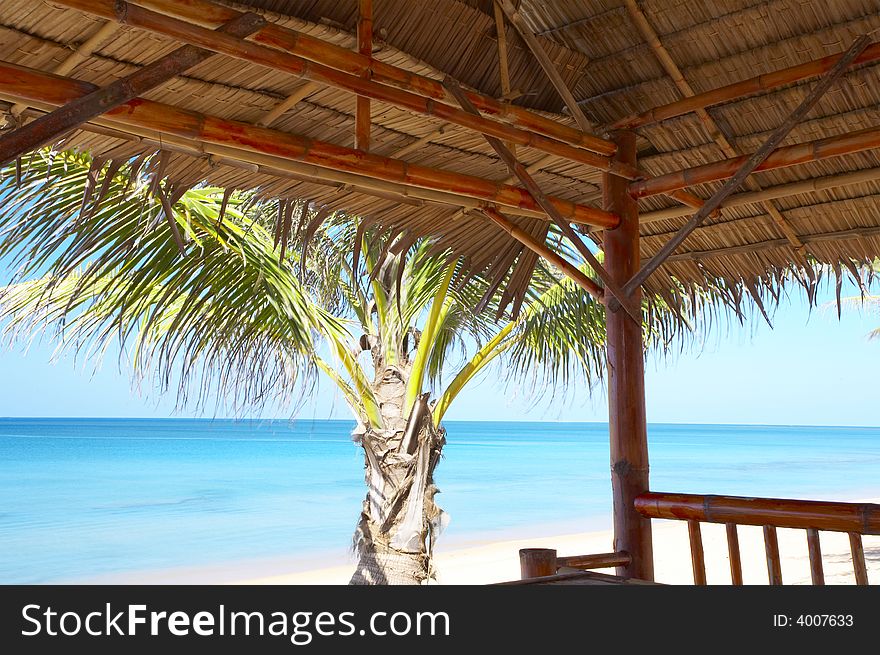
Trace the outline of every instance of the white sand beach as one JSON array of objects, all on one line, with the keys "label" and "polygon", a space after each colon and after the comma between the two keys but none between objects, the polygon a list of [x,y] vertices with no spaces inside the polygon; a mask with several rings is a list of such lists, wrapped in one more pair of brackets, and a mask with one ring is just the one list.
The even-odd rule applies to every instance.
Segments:
[{"label": "white sand beach", "polygon": [[[436,555],[437,584],[484,584],[519,579],[518,552],[520,548],[546,547],[555,548],[560,556],[610,552],[612,548],[612,536],[610,530],[483,543],[461,548],[444,548],[442,542],[438,544]],[[687,525],[680,521],[654,521],[654,544],[656,581],[669,584],[689,584],[693,583]],[[778,536],[784,584],[807,585],[811,583],[806,536],[803,530],[779,529]],[[820,537],[826,584],[855,584],[848,537],[842,533],[821,532]],[[761,527],[739,526],[739,536],[744,584],[767,584],[767,569]],[[702,531],[708,584],[730,584],[726,534],[723,525],[702,524]],[[346,584],[354,568],[354,562],[344,565],[294,572],[238,581],[243,584]],[[863,540],[870,583],[880,584],[880,536],[865,536]],[[879,503],[880,499],[872,499],[864,502]]]}]

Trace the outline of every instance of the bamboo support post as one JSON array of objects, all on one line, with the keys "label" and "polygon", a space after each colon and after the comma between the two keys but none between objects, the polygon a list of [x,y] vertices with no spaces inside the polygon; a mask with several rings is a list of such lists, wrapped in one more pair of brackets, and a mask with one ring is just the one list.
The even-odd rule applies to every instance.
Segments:
[{"label": "bamboo support post", "polygon": [[[642,325],[620,311],[607,311],[606,316],[610,454],[614,516],[614,550],[628,552],[633,560],[628,566],[616,568],[618,575],[653,581],[653,555],[651,521],[636,510],[636,498],[649,490],[649,466],[645,404],[643,342]],[[619,178],[606,174],[603,178],[604,206],[620,216],[620,226],[603,232],[605,264],[609,273],[619,284],[637,272],[640,261],[639,247],[638,204],[627,192],[626,183]],[[617,133],[618,157],[632,166],[636,163],[636,142],[635,133]],[[641,305],[641,292],[637,291],[632,298],[634,304]]]},{"label": "bamboo support post", "polygon": [[693,520],[688,520],[688,529],[693,572],[694,584],[699,586],[703,586],[707,585],[704,553],[701,533],[700,522]]},{"label": "bamboo support post", "polygon": [[[447,99],[445,90],[439,81],[390,65],[336,45],[271,23],[252,37],[252,43],[243,44],[228,40],[210,40],[211,31],[201,27],[225,22],[242,12],[205,0],[138,0],[137,6],[118,0],[56,0],[58,4],[115,20],[120,20],[113,6],[120,5],[125,8],[124,23],[157,32],[184,41],[198,40],[202,45],[231,56],[266,65],[377,100],[394,104],[419,113],[428,113],[432,106],[436,109],[438,118],[445,119],[440,114],[453,108],[434,101]],[[483,113],[519,128],[513,131],[542,143],[548,139],[603,155],[613,155],[615,145],[607,140],[572,128],[523,108],[499,101],[483,94],[468,91],[468,97]],[[516,143],[541,149],[541,145]],[[498,133],[499,139],[514,140]]]},{"label": "bamboo support post", "polygon": [[785,137],[804,117],[807,113],[830,88],[846,68],[867,45],[869,41],[868,36],[862,36],[854,41],[846,53],[831,70],[777,129],[767,138],[762,146],[739,166],[736,172],[674,236],[667,241],[624,287],[624,293],[631,294],[644,283],[709,215],[719,208],[724,199],[731,195],[754,170],[771,155]]},{"label": "bamboo support post", "polygon": [[[116,81],[105,87],[96,89],[27,124],[0,134],[0,165],[4,165],[24,154],[54,141],[64,134],[95,117],[114,109],[144,94],[213,56],[214,52],[189,45],[185,45],[127,76]],[[253,33],[266,23],[258,14],[246,13],[224,25],[218,31],[236,37],[243,37]]]},{"label": "bamboo support post", "polygon": [[806,529],[812,585],[821,586],[825,584],[821,551],[820,539],[818,530],[814,528]]},{"label": "bamboo support post", "polygon": [[775,526],[765,525],[763,527],[769,584],[775,586],[782,585],[781,563],[778,545],[777,531]]},{"label": "bamboo support post", "polygon": [[[358,0],[359,16],[357,28],[358,52],[362,55],[372,58],[373,32],[373,13],[372,0]],[[355,132],[355,150],[370,151],[371,111],[371,103],[370,98],[358,95],[356,101]]]},{"label": "bamboo support post", "polygon": [[729,562],[731,577],[731,583],[736,586],[741,586],[743,583],[743,578],[741,560],[741,555],[739,543],[737,525],[734,523],[728,523],[725,525],[727,537]]},{"label": "bamboo support post", "polygon": [[866,586],[869,584],[866,564],[861,534],[857,532],[851,532],[848,534],[850,543],[856,584],[860,586]]},{"label": "bamboo support post", "polygon": [[[495,204],[536,211],[543,210],[526,190],[472,176],[412,164],[254,125],[223,119],[138,98],[137,103],[128,103],[104,114],[116,124],[144,128],[162,134],[246,152],[264,154],[387,182],[434,191]],[[95,85],[0,62],[0,95],[11,96],[17,101],[35,101],[53,105],[63,105],[94,90]],[[559,198],[550,198],[551,202],[568,221],[600,227],[612,227],[620,221],[617,216],[596,208],[579,205]]]},{"label": "bamboo support post", "polygon": [[[843,56],[842,54],[833,55],[751,78],[661,106],[636,115],[627,117],[615,122],[611,127],[615,129],[632,129],[672,118],[715,105],[737,100],[822,75],[833,69]],[[880,61],[880,43],[873,43],[854,59],[849,67]]]},{"label": "bamboo support post", "polygon": [[528,548],[519,550],[521,573],[521,579],[527,579],[545,576],[555,575],[557,572],[557,551],[554,549],[540,548]]}]

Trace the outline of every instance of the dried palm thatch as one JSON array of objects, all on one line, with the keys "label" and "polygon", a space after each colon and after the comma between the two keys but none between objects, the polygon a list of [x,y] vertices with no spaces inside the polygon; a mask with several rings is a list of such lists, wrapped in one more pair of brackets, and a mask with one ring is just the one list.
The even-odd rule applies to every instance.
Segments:
[{"label": "dried palm thatch", "polygon": [[[876,0],[688,0],[520,0],[517,10],[598,132],[629,117],[683,98],[844,51],[856,36],[880,31]],[[744,299],[773,303],[789,280],[798,280],[813,297],[817,280],[813,264],[857,275],[860,266],[880,256],[880,157],[876,148],[759,173],[696,231],[647,283],[647,290],[674,305],[704,289],[737,308]],[[64,136],[63,146],[90,150],[98,160],[122,161],[161,149],[162,174],[177,191],[203,182],[235,189],[256,189],[261,197],[279,198],[289,224],[295,198],[329,210],[341,209],[410,239],[427,236],[466,261],[471,270],[508,285],[506,299],[516,308],[537,256],[489,221],[468,212],[480,203],[456,205],[453,198],[384,182],[365,188],[358,177],[319,166],[289,163],[193,143],[98,120]],[[557,91],[516,30],[506,27],[508,83],[502,84],[495,13],[489,0],[373,1],[373,59],[437,81],[449,76],[492,98],[507,92],[515,104],[576,129]],[[223,119],[239,121],[350,148],[355,138],[356,95],[237,58],[218,54],[144,96],[150,100]],[[46,0],[5,0],[0,7],[0,61],[104,86],[180,46],[179,42],[160,33],[114,23]],[[640,169],[653,177],[754,151],[813,87],[814,77],[637,127]],[[370,153],[508,184],[511,174],[479,132],[373,100]],[[870,62],[853,66],[784,141],[790,145],[880,126],[880,63]],[[214,3],[257,11],[272,23],[350,50],[357,49],[358,2],[258,0]],[[593,166],[553,156],[532,147],[516,147],[516,153],[546,194],[590,208],[601,208],[602,172]],[[642,258],[651,257],[688,218],[688,211],[665,195],[640,199]],[[51,106],[10,96],[0,78],[0,96],[12,126]],[[511,218],[534,239],[546,239],[548,222],[536,211],[521,210]],[[690,187],[688,191],[705,200],[723,184],[720,180]],[[155,0],[134,0],[133,5],[156,8]],[[199,5],[198,0],[184,0],[179,6]],[[277,239],[287,238],[282,224]]]}]

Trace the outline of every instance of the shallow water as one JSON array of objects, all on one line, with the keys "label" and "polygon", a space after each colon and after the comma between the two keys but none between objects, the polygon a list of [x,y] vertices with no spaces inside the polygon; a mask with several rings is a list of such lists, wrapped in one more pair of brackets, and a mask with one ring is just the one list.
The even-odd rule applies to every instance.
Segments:
[{"label": "shallow water", "polygon": [[[49,582],[130,571],[192,566],[247,559],[307,555],[322,550],[340,552],[348,547],[364,493],[360,450],[349,440],[349,421],[247,421],[171,419],[0,419],[0,583]],[[552,423],[448,422],[448,445],[435,477],[442,492],[437,500],[452,518],[444,539],[456,541],[550,525],[569,526],[572,531],[606,528],[609,524],[610,504],[607,428],[604,424]],[[845,499],[880,496],[880,428],[785,427],[704,425],[653,425],[649,427],[653,489],[686,492],[808,498]]]}]

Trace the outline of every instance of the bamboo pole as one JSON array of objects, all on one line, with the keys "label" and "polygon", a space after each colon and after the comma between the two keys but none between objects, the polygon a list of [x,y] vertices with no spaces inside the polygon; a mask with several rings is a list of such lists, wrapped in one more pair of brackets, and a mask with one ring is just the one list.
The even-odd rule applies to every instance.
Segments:
[{"label": "bamboo pole", "polygon": [[[58,65],[52,69],[52,72],[59,75],[66,75],[72,71],[76,66],[86,59],[116,33],[120,26],[114,21],[108,21],[101,26],[96,32],[78,47],[66,58]],[[25,110],[27,106],[23,104],[17,104],[10,109],[10,113],[14,116],[18,116]]]},{"label": "bamboo pole", "polygon": [[[213,56],[214,52],[186,44],[158,60],[102,88],[98,88],[27,124],[0,134],[0,165],[4,165],[24,154],[56,140],[62,135],[93,118],[133,100]],[[246,13],[218,29],[222,33],[240,37],[250,35],[266,22],[255,13]]]},{"label": "bamboo pole", "polygon": [[[628,552],[632,558],[630,565],[616,569],[619,575],[653,581],[653,555],[651,522],[636,511],[635,499],[649,490],[649,465],[646,422],[642,325],[620,311],[607,311],[606,316],[610,454],[614,516],[614,550]],[[639,250],[638,204],[627,192],[626,183],[619,178],[606,174],[603,178],[604,206],[621,217],[620,225],[603,233],[606,268],[620,285],[639,269]],[[636,140],[634,132],[617,134],[618,152],[616,156],[632,166],[636,163]],[[636,290],[631,299],[636,306],[641,305],[641,290]]]},{"label": "bamboo pole", "polygon": [[[498,3],[493,3],[493,9],[496,33],[497,37],[497,47],[499,63],[499,74],[501,86],[502,97],[510,99],[512,94],[508,61],[508,48],[504,17],[504,15]],[[515,144],[509,143],[508,148],[515,154]]]},{"label": "bamboo pole", "polygon": [[[185,154],[195,157],[210,157],[213,162],[257,173],[261,173],[335,188],[341,191],[348,190],[413,206],[422,206],[426,203],[464,207],[456,218],[460,218],[468,211],[481,208],[485,203],[467,197],[378,180],[351,173],[341,172],[262,153],[241,150],[193,139],[164,135],[156,131],[129,125],[121,125],[105,118],[100,117],[78,128],[86,131]],[[506,206],[505,211],[512,215],[546,219],[544,212]],[[29,102],[43,111],[25,110],[23,116],[35,118],[52,109],[52,104]],[[0,91],[0,99],[15,102],[21,97],[8,95]]]},{"label": "bamboo pole", "polygon": [[778,545],[777,531],[775,526],[769,525],[764,525],[763,529],[765,545],[765,549],[768,572],[768,578],[770,586],[777,586],[782,585],[781,563]]},{"label": "bamboo pole", "polygon": [[[611,126],[614,129],[632,129],[661,121],[715,105],[740,99],[822,75],[830,71],[845,53],[841,53],[761,75],[657,107],[645,112],[620,119]],[[849,68],[862,64],[880,61],[880,43],[873,43],[854,59]]]},{"label": "bamboo pole", "polygon": [[736,586],[741,586],[743,582],[741,559],[737,527],[736,523],[727,523],[726,528],[731,579],[732,584]]},{"label": "bamboo pole", "polygon": [[318,83],[308,82],[299,87],[257,121],[257,125],[264,127],[268,127],[273,123],[282,115],[291,109],[302,100],[316,91],[321,87]]},{"label": "bamboo pole", "polygon": [[807,538],[812,584],[816,586],[823,586],[825,583],[819,533],[814,527],[806,530]]},{"label": "bamboo pole", "polygon": [[[880,147],[880,128],[868,128],[863,130],[779,148],[754,170],[758,172],[820,161],[824,159],[842,156]],[[747,160],[749,156],[741,156],[687,169],[645,180],[632,182],[630,186],[632,193],[637,197],[645,197],[704,183],[730,178],[741,165]]]},{"label": "bamboo pole", "polygon": [[[824,176],[765,188],[760,191],[743,193],[731,195],[721,204],[721,208],[735,207],[759,203],[763,201],[818,192],[825,190],[880,180],[880,167],[876,167],[853,172]],[[640,223],[647,223],[672,219],[690,215],[689,208],[678,206],[640,214]]]},{"label": "bamboo pole", "polygon": [[612,568],[620,566],[626,566],[631,562],[631,558],[628,553],[618,552],[608,553],[557,557],[557,563],[558,567],[578,568],[586,570],[600,568]]},{"label": "bamboo pole", "polygon": [[693,572],[694,584],[698,586],[705,586],[707,583],[706,576],[704,552],[701,534],[700,522],[694,520],[688,520],[688,529]]},{"label": "bamboo pole", "polygon": [[[446,93],[441,83],[437,80],[410,72],[310,36],[271,23],[253,37],[253,41],[328,67],[360,77],[369,74],[372,81],[384,85],[391,85],[433,100],[445,100]],[[535,132],[571,145],[605,155],[614,154],[614,144],[607,140],[578,130],[518,106],[502,102],[480,93],[468,91],[468,97],[481,112],[530,132]],[[173,17],[199,25],[212,27],[234,18],[238,11],[207,0],[137,0],[137,4],[169,17]],[[84,6],[91,3],[77,2],[78,8],[88,11]],[[66,6],[73,5],[61,1]]]},{"label": "bamboo pole", "polygon": [[869,41],[868,36],[862,36],[854,41],[846,53],[829,73],[822,79],[778,128],[774,130],[757,151],[744,159],[738,166],[734,174],[677,233],[666,242],[658,251],[632,278],[624,287],[625,293],[630,294],[641,286],[708,216],[712,212],[719,208],[724,199],[734,192],[749,175],[768,159],[788,133],[797,125],[840,76],[849,64],[867,45]]},{"label": "bamboo pole", "polygon": [[[776,239],[716,249],[685,252],[671,255],[666,261],[670,263],[685,261],[697,261],[719,257],[746,254],[777,248],[790,247],[790,242],[784,238]],[[880,236],[880,226],[873,227],[862,227],[833,232],[809,234],[800,234],[799,237],[803,243],[808,245],[821,242],[871,238]]]},{"label": "bamboo pole", "polygon": [[[190,111],[151,101],[139,99],[106,113],[115,123],[143,127],[163,134],[198,140],[239,150],[268,154],[338,171],[358,174],[369,178],[448,193],[491,203],[537,211],[541,208],[526,190],[477,177],[407,163],[402,161],[350,149],[292,134]],[[95,85],[0,62],[0,90],[20,101],[37,101],[55,105],[63,105],[94,90]],[[609,212],[551,197],[552,203],[567,220],[604,228],[616,225],[619,219]]]},{"label": "bamboo pole", "polygon": [[522,18],[512,0],[495,0],[496,5],[500,6],[507,18],[516,29],[542,68],[582,131],[587,132],[593,130],[593,125],[586,117],[554,64],[532,31]]},{"label": "bamboo pole", "polygon": [[[359,16],[357,30],[358,52],[362,55],[372,58],[373,32],[373,13],[372,0],[358,0]],[[364,151],[370,151],[371,106],[370,98],[358,95],[356,101],[355,134],[355,148]]]},{"label": "bamboo pole", "polygon": [[555,266],[582,288],[600,301],[604,301],[604,291],[600,286],[581,271],[576,266],[528,233],[517,226],[499,211],[490,207],[484,207],[481,211],[495,224],[519,242]]},{"label": "bamboo pole", "polygon": [[520,549],[519,553],[521,568],[521,578],[524,579],[555,575],[557,571],[557,551],[553,549],[539,548],[530,548],[528,549]]},{"label": "bamboo pole", "polygon": [[848,536],[850,541],[856,584],[860,586],[866,586],[869,584],[866,564],[861,534],[858,532],[850,532]]},{"label": "bamboo pole", "polygon": [[[640,306],[630,303],[621,290],[567,221],[559,213],[555,206],[543,192],[522,164],[518,162],[512,152],[498,139],[484,135],[485,139],[506,165],[512,174],[516,176],[538,204],[545,211],[552,222],[560,229],[562,233],[575,247],[584,259],[593,269],[603,282],[605,286],[622,305],[637,324],[641,325],[642,317]],[[444,83],[466,112],[478,114],[478,110],[470,103],[455,80],[447,76]]]}]

